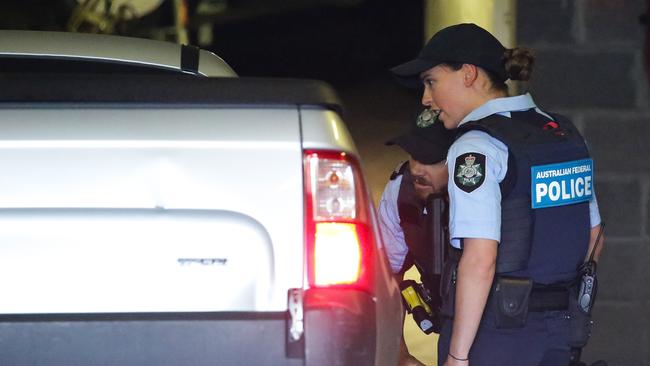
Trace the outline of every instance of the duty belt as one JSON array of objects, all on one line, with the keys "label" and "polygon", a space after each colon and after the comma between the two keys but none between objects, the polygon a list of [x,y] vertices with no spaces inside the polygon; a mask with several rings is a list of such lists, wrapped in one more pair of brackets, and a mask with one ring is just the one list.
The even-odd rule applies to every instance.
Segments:
[{"label": "duty belt", "polygon": [[567,310],[569,305],[569,300],[570,290],[565,286],[539,286],[532,289],[529,300],[529,305],[528,310],[532,312],[557,311]]}]

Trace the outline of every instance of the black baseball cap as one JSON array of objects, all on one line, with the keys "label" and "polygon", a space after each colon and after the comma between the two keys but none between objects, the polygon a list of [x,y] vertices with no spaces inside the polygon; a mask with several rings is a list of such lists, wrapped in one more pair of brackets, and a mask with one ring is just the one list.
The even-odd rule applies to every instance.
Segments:
[{"label": "black baseball cap", "polygon": [[442,63],[463,63],[476,65],[494,74],[505,82],[507,76],[503,60],[503,56],[506,49],[490,32],[472,23],[464,23],[450,26],[438,31],[427,43],[416,58],[410,61],[392,68],[391,71],[402,84],[411,87],[421,87],[419,74]]},{"label": "black baseball cap", "polygon": [[444,124],[438,121],[427,127],[414,127],[406,133],[391,139],[384,144],[389,145],[398,145],[410,155],[414,159],[423,164],[436,164],[446,159],[447,153],[450,146],[453,141],[454,133],[453,131],[445,129]]}]

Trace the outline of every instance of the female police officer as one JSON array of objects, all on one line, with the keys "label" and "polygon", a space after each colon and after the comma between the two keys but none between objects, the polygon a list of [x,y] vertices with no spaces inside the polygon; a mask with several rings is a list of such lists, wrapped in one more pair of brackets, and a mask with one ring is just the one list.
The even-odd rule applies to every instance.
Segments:
[{"label": "female police officer", "polygon": [[448,154],[450,209],[450,234],[452,246],[463,250],[457,268],[450,277],[455,286],[449,295],[450,319],[443,326],[438,347],[439,364],[447,365],[497,366],[502,365],[569,365],[569,304],[574,296],[568,285],[577,277],[579,267],[594,244],[601,223],[593,190],[593,165],[583,139],[567,119],[539,110],[529,94],[507,98],[506,79],[527,80],[532,72],[533,57],[526,49],[506,49],[487,31],[473,24],[458,24],[441,30],[432,37],[416,59],[393,68],[392,72],[405,83],[423,82],[425,88],[422,101],[425,106],[436,105],[435,111],[447,129],[458,128],[457,138]]}]

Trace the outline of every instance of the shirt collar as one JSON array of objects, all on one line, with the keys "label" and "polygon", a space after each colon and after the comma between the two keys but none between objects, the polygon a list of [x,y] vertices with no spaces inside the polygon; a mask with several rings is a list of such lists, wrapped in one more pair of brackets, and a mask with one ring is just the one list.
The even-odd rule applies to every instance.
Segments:
[{"label": "shirt collar", "polygon": [[537,107],[530,94],[526,93],[527,94],[511,97],[505,97],[492,99],[475,109],[463,118],[459,124],[459,126],[467,122],[479,120],[494,114],[502,114],[513,111],[519,111],[526,110]]}]

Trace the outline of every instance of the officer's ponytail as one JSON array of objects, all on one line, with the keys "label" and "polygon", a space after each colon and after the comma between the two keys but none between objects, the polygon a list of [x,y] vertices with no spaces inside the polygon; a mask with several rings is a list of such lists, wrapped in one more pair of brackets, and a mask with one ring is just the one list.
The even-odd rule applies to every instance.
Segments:
[{"label": "officer's ponytail", "polygon": [[529,80],[533,71],[535,57],[531,50],[524,48],[517,47],[512,49],[506,49],[503,56],[503,61],[507,77],[512,80],[523,80],[521,81]]},{"label": "officer's ponytail", "polygon": [[485,70],[491,83],[491,89],[502,94],[507,95],[508,91],[507,79],[521,81],[525,81],[530,79],[533,69],[535,57],[532,51],[525,48],[518,47],[505,50],[501,61],[505,71],[505,80],[502,75]]}]

